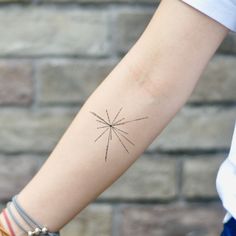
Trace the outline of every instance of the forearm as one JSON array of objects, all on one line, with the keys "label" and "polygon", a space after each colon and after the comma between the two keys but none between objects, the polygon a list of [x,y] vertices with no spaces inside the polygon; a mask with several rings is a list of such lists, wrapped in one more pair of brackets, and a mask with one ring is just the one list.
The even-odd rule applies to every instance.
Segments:
[{"label": "forearm", "polygon": [[[117,179],[138,158],[154,139],[164,128],[186,101],[193,89],[205,66],[223,39],[227,32],[224,27],[181,2],[176,0],[163,0],[145,31],[133,47],[94,92],[82,107],[70,126],[40,170],[24,189],[19,193],[19,201],[26,211],[34,218],[43,224],[47,224],[51,231],[55,231],[61,228]],[[108,140],[110,128],[112,132],[112,139]],[[108,123],[115,119],[111,128]],[[107,128],[107,130],[99,139],[99,137]],[[96,128],[106,126],[105,128]],[[97,117],[96,114],[103,118]],[[131,120],[132,122],[124,123]]]}]

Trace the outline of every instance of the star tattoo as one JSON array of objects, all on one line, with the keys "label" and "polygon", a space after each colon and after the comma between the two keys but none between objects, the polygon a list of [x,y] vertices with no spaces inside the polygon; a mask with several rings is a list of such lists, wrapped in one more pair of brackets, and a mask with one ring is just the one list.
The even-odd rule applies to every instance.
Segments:
[{"label": "star tattoo", "polygon": [[118,118],[123,108],[122,106],[112,120],[109,115],[107,109],[106,112],[106,118],[101,117],[101,116],[94,112],[90,111],[90,113],[94,115],[97,119],[96,120],[99,124],[100,125],[96,128],[102,130],[102,131],[99,135],[94,141],[96,142],[103,136],[107,133],[107,139],[105,153],[105,161],[107,160],[108,152],[111,140],[112,141],[112,136],[116,137],[128,154],[130,152],[129,151],[125,143],[126,142],[134,146],[136,145],[128,138],[128,132],[122,129],[122,125],[124,125],[131,122],[143,120],[148,118],[148,116],[135,119],[131,120],[126,120],[125,116],[122,118]]}]

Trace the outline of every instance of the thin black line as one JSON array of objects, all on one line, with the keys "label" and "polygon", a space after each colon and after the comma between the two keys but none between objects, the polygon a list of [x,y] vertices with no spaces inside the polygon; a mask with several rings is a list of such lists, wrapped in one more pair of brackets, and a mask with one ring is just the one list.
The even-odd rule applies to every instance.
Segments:
[{"label": "thin black line", "polygon": [[144,118],[140,118],[128,121],[117,124],[116,125],[116,126],[119,125],[125,124],[131,122],[140,120],[149,118],[147,117],[142,117]]},{"label": "thin black line", "polygon": [[100,120],[95,120],[101,123],[106,124],[106,123]]},{"label": "thin black line", "polygon": [[122,145],[128,153],[129,153],[128,149],[126,147],[123,143],[122,141],[116,132],[114,128],[113,130],[114,132],[118,138]]},{"label": "thin black line", "polygon": [[107,143],[105,155],[105,162],[107,159],[108,150],[109,146],[109,142],[110,138],[108,134],[108,136]]},{"label": "thin black line", "polygon": [[104,132],[95,139],[95,143],[109,128],[109,126]]},{"label": "thin black line", "polygon": [[110,139],[111,127],[109,127],[109,131],[108,138]]},{"label": "thin black line", "polygon": [[91,112],[92,114],[102,120],[108,125],[110,125],[108,122],[95,113],[93,112]]},{"label": "thin black line", "polygon": [[[122,136],[130,143],[134,146],[136,145],[124,135],[120,133],[118,133]],[[115,126],[114,129],[116,129]],[[118,131],[117,130],[117,132],[118,132]]]},{"label": "thin black line", "polygon": [[110,138],[112,141],[112,127],[110,127]]},{"label": "thin black line", "polygon": [[98,127],[96,128],[98,129],[102,128],[109,127],[107,124],[106,126]]},{"label": "thin black line", "polygon": [[119,120],[112,124],[113,125],[114,125],[125,119],[126,118],[123,118]]},{"label": "thin black line", "polygon": [[106,109],[106,113],[108,118],[108,122],[111,123],[110,120],[107,110]]},{"label": "thin black line", "polygon": [[128,134],[128,132],[122,130],[116,127],[112,126],[114,128],[126,134]]},{"label": "thin black line", "polygon": [[120,109],[113,120],[112,123],[113,125],[113,121],[114,123],[116,119],[120,112],[123,108],[122,106]]}]

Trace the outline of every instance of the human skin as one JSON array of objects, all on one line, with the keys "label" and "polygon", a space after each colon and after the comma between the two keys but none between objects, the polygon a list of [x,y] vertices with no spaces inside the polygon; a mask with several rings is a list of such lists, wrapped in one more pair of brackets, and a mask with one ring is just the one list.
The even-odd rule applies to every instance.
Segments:
[{"label": "human skin", "polygon": [[[128,169],[138,158],[167,125],[185,103],[191,94],[205,67],[228,32],[225,27],[189,6],[178,0],[162,0],[160,4],[142,35],[128,52],[90,96],[79,111],[51,154],[35,176],[31,180],[19,193],[18,200],[27,213],[42,225],[47,225],[49,230],[55,232],[59,230],[72,219],[84,208],[93,201]],[[112,129],[112,137],[109,141],[109,148],[106,156],[109,129],[108,119],[113,120],[118,111],[120,112]],[[20,230],[11,219],[12,224],[17,236],[22,235]],[[25,225],[24,221],[18,216],[16,210],[12,206],[12,211],[22,224]],[[108,127],[106,132],[95,143],[95,139],[107,128],[96,128],[104,126]],[[2,223],[6,227],[5,222],[1,214],[0,219]],[[105,121],[98,117],[102,117]]]}]

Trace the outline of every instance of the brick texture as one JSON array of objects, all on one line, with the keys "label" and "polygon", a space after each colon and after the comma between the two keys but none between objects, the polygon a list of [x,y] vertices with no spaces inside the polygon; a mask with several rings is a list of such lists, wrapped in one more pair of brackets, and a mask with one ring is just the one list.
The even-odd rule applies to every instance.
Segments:
[{"label": "brick texture", "polygon": [[60,232],[62,236],[75,236],[79,235],[88,236],[92,236],[96,235],[103,236],[110,236],[112,233],[112,206],[108,204],[92,204],[83,210],[76,216],[65,226],[63,228]]},{"label": "brick texture", "polygon": [[[85,102],[88,97],[110,72],[116,63],[109,60],[93,61],[84,60],[82,61],[60,61],[52,61],[45,63],[39,65],[37,69],[37,78],[39,82],[40,86],[38,98],[41,104],[66,104],[81,103]],[[93,70],[89,69],[93,67]]]},{"label": "brick texture", "polygon": [[40,7],[29,7],[24,8],[13,6],[8,12],[4,8],[0,9],[0,32],[1,36],[0,47],[0,55],[28,55],[32,56],[47,55],[85,55],[103,55],[108,53],[109,45],[107,41],[108,34],[107,23],[107,14],[103,11],[99,11],[70,9],[63,9]]},{"label": "brick texture", "polygon": [[32,112],[19,110],[7,110],[0,113],[1,120],[0,125],[1,132],[0,133],[0,147],[1,151],[5,153],[32,152],[36,153],[40,152],[44,153],[50,151],[55,146],[59,139],[65,131],[70,122],[71,122],[75,112],[65,110],[61,110],[56,109],[56,110]]},{"label": "brick texture", "polygon": [[195,157],[193,160],[189,159],[184,159],[183,170],[183,174],[182,178],[183,186],[182,193],[184,197],[191,198],[217,198],[216,185],[216,178],[219,167],[225,158],[224,155],[211,155],[213,156],[199,157]]},{"label": "brick texture", "polygon": [[146,200],[151,199],[158,200],[167,200],[176,197],[177,193],[176,183],[177,181],[177,164],[176,160],[167,157],[155,156],[148,156],[144,155],[133,164],[127,172],[123,175],[109,188],[101,194],[99,198],[104,199],[111,199]]},{"label": "brick texture", "polygon": [[0,199],[1,201],[5,201],[6,199],[10,199],[13,195],[17,194],[30,180],[36,173],[44,162],[45,158],[35,155],[29,155],[25,154],[23,155],[17,155],[13,156],[7,155],[0,155],[0,177],[1,175],[0,184]]},{"label": "brick texture", "polygon": [[221,103],[226,102],[234,102],[236,99],[236,92],[235,94],[236,87],[235,78],[236,70],[235,66],[236,62],[236,57],[232,56],[223,56],[215,55],[209,63],[206,69],[203,73],[194,92],[190,98],[190,102],[204,103],[205,102],[217,102]]},{"label": "brick texture", "polygon": [[222,106],[214,107],[216,106],[208,107],[191,107],[185,106],[178,114],[162,133],[153,142],[149,147],[148,150],[152,151],[157,150],[205,150],[224,149],[228,149],[230,145],[233,131],[236,114],[236,110],[233,108],[225,108]]},{"label": "brick texture", "polygon": [[191,207],[185,206],[170,205],[170,206],[161,205],[141,206],[128,206],[123,208],[122,211],[124,215],[122,219],[122,236],[129,236],[133,235],[140,236],[146,235],[151,236],[173,236],[171,235],[180,236],[186,235],[207,236],[215,236],[220,235],[221,229],[222,228],[220,219],[223,217],[223,212],[221,207],[216,205],[194,205],[194,203]]},{"label": "brick texture", "polygon": [[33,98],[33,94],[32,71],[32,67],[30,63],[12,61],[3,60],[5,61],[0,61],[0,105],[28,105],[32,103]]}]

